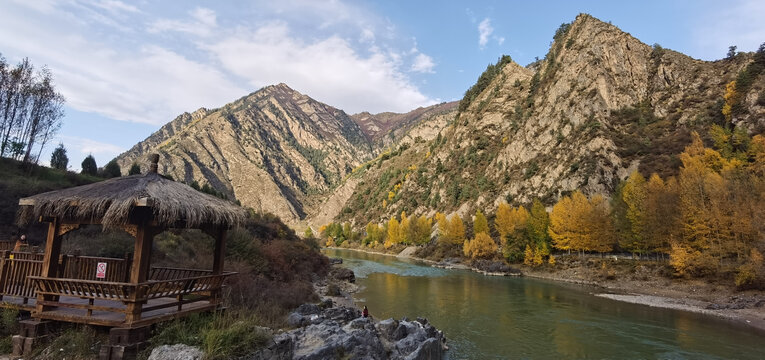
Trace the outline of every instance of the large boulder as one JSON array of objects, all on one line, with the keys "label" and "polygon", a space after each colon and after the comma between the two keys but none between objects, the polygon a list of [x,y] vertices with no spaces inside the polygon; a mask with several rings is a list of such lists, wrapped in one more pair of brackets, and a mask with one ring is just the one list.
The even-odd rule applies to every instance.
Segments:
[{"label": "large boulder", "polygon": [[370,318],[364,318],[358,309],[346,307],[333,307],[322,310],[318,307],[303,305],[289,316],[289,321],[303,327],[276,335],[266,347],[248,358],[254,360],[277,359],[290,359],[313,360],[338,358],[351,359],[413,359],[418,360],[442,358],[445,340],[442,333],[428,323],[426,319],[419,318],[415,321],[388,319],[376,323]]}]

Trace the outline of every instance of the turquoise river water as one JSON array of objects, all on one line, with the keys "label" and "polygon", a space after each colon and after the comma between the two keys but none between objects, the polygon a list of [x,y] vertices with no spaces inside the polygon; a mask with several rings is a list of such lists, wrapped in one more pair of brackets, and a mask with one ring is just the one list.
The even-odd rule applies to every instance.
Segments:
[{"label": "turquoise river water", "polygon": [[434,268],[417,261],[347,250],[328,249],[323,252],[328,256],[344,258],[344,266],[353,270],[362,289],[353,296],[358,306],[367,305],[372,316],[379,319],[423,316],[446,334],[450,359],[765,359],[765,334],[748,327],[717,318],[681,311],[655,308],[611,300],[592,295],[598,290],[588,287],[521,277],[492,277],[465,270],[449,270]]}]

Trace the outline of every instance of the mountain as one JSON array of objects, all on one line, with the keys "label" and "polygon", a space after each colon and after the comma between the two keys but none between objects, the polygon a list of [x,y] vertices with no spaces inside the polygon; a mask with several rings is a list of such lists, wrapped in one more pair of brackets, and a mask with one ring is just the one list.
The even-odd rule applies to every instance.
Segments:
[{"label": "mountain", "polygon": [[[714,125],[751,134],[765,132],[765,79],[762,75],[765,53],[744,53],[718,61],[701,61],[657,45],[649,46],[614,26],[582,13],[571,24],[563,24],[556,32],[546,57],[524,67],[505,55],[485,71],[459,102],[444,103],[402,114],[389,113],[349,115],[280,84],[267,87],[218,109],[183,114],[117,158],[123,170],[152,152],[163,154],[162,171],[178,180],[205,186],[256,210],[273,212],[295,227],[320,226],[332,221],[349,221],[358,227],[402,213],[432,215],[437,211],[465,215],[479,209],[492,214],[500,202],[527,204],[537,197],[548,205],[577,189],[587,194],[609,194],[635,169],[647,176],[655,172],[665,177],[678,172],[678,155],[690,141],[692,131],[698,131],[709,145],[713,142],[709,129]],[[725,92],[734,79],[743,93]]]},{"label": "mountain", "polygon": [[354,121],[359,125],[364,133],[370,141],[378,147],[388,146],[399,141],[404,136],[413,128],[425,120],[432,117],[451,113],[457,108],[458,102],[455,101],[451,102],[446,102],[428,107],[421,107],[404,114],[388,112],[373,114],[366,112],[359,113],[351,116]]},{"label": "mountain", "polygon": [[391,132],[387,139],[402,140],[401,129],[419,124],[425,117],[431,117],[454,108],[455,104],[442,104],[429,108],[421,108],[410,114],[367,115],[374,120],[357,122],[343,111],[317,101],[290,88],[285,83],[266,87],[213,111],[202,108],[192,113],[185,113],[163,126],[158,131],[116,158],[124,173],[135,163],[145,168],[146,156],[151,153],[161,154],[160,172],[173,178],[238,201],[258,211],[270,212],[293,224],[319,211],[321,205],[356,167],[375,156],[386,142],[376,140]]},{"label": "mountain", "polygon": [[525,67],[518,65],[507,56],[490,65],[460,103],[455,121],[430,142],[401,147],[358,175],[358,183],[339,219],[361,225],[386,219],[402,212],[431,215],[438,211],[465,215],[479,209],[492,214],[499,203],[527,204],[537,197],[549,206],[563,195],[579,189],[588,194],[609,194],[635,169],[646,175],[656,172],[663,176],[676,174],[679,164],[678,155],[690,141],[691,131],[698,131],[711,143],[707,130],[714,124],[760,133],[765,129],[765,78],[756,74],[747,93],[737,95],[741,99],[737,113],[728,120],[721,112],[727,85],[752,64],[753,54],[740,54],[732,58],[710,62],[697,60],[658,45],[650,46],[611,25],[584,14],[558,28],[546,58]]}]

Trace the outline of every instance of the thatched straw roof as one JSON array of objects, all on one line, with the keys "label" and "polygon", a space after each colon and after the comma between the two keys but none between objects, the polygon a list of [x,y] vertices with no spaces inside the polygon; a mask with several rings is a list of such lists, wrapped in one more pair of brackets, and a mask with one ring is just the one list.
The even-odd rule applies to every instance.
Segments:
[{"label": "thatched straw roof", "polygon": [[245,220],[245,210],[227,201],[198,191],[184,184],[167,179],[154,172],[150,172],[144,175],[134,175],[115,178],[91,184],[44,193],[20,199],[19,222],[25,224],[42,216],[94,223],[101,223],[105,228],[116,227],[127,224],[132,211],[137,207],[145,206],[151,209],[154,220],[158,226],[171,227],[181,223],[190,228],[205,224],[229,226],[237,226]]}]

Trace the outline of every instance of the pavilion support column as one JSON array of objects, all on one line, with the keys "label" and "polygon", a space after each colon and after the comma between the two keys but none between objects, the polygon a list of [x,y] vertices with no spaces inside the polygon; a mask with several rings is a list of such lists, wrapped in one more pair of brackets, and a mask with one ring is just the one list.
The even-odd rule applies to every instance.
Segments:
[{"label": "pavilion support column", "polygon": [[126,307],[126,323],[130,324],[141,319],[142,307],[146,294],[144,293],[145,289],[137,285],[147,281],[150,269],[150,261],[154,235],[157,233],[157,229],[144,224],[137,227],[135,239],[134,252],[129,282],[134,285],[136,285],[136,289]]},{"label": "pavilion support column", "polygon": [[[215,238],[213,272],[214,275],[219,275],[223,273],[225,257],[226,239],[227,232],[226,227],[220,226],[217,230]],[[212,291],[210,302],[213,304],[222,304],[222,282],[220,286]]]},{"label": "pavilion support column", "polygon": [[[60,225],[58,218],[53,217],[48,223],[48,230],[43,261],[42,266],[41,277],[53,278],[57,276],[59,260],[61,249],[61,236],[59,235]],[[49,295],[37,295],[36,311],[38,314],[44,311],[50,310],[51,306],[44,306],[42,302],[49,301],[58,301],[57,296]]]}]

